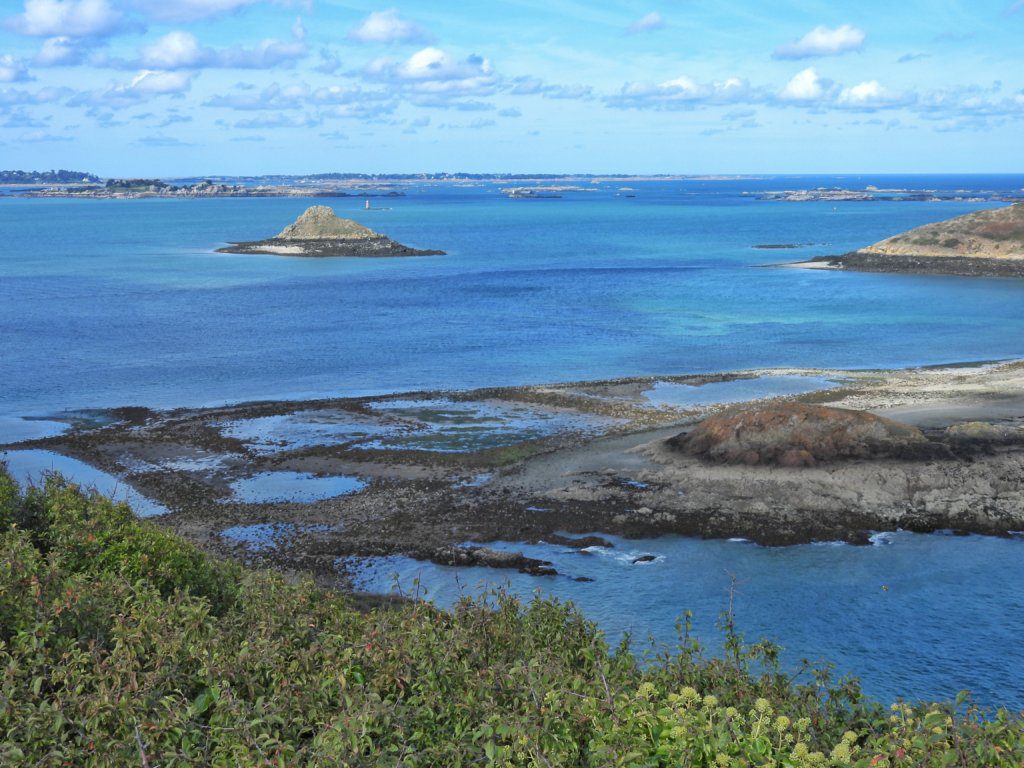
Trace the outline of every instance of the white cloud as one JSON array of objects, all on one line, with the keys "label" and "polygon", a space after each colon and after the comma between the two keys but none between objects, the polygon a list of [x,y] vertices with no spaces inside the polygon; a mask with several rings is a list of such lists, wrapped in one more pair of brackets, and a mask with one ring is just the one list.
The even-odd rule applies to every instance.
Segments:
[{"label": "white cloud", "polygon": [[885,88],[876,80],[863,82],[851,87],[842,89],[838,97],[837,104],[844,107],[868,110],[907,104],[911,99],[907,95],[891,91]]},{"label": "white cloud", "polygon": [[861,50],[867,35],[863,31],[849,24],[845,24],[833,29],[823,26],[816,27],[797,41],[781,46],[775,50],[773,57],[779,59],[798,59],[837,55],[848,52]]},{"label": "white cloud", "polygon": [[392,8],[387,10],[370,13],[359,26],[350,32],[349,37],[354,40],[366,43],[399,43],[426,42],[430,41],[430,35],[425,30],[414,23],[402,18],[397,9]]},{"label": "white cloud", "polygon": [[757,97],[747,81],[739,78],[731,77],[724,80],[707,83],[699,83],[686,76],[681,76],[658,84],[642,83],[626,83],[618,94],[606,100],[607,105],[619,108],[692,109],[698,106],[718,104],[730,104],[753,100]]},{"label": "white cloud", "polygon": [[128,85],[118,88],[124,92],[140,96],[147,96],[182,93],[190,88],[192,76],[185,73],[150,70],[143,70],[136,75]]},{"label": "white cloud", "polygon": [[9,83],[26,81],[30,79],[27,69],[23,61],[16,59],[9,54],[0,56],[0,83]]},{"label": "white cloud", "polygon": [[294,40],[290,41],[266,39],[250,49],[239,46],[218,50],[203,46],[192,33],[181,31],[172,31],[140,51],[139,61],[126,63],[133,67],[140,66],[146,68],[168,70],[206,68],[210,67],[250,69],[262,69],[289,64],[306,55],[308,50],[303,39],[305,34],[300,21],[293,29]]},{"label": "white cloud", "polygon": [[34,59],[35,65],[45,67],[78,64],[83,60],[90,47],[85,41],[64,36],[58,36],[45,39]]},{"label": "white cloud", "polygon": [[822,78],[814,67],[809,67],[796,74],[781,91],[780,96],[784,101],[799,102],[815,102],[823,100],[834,91],[834,84],[829,80]]},{"label": "white cloud", "polygon": [[[203,105],[242,111],[267,111],[279,113],[309,107],[318,119],[327,117],[359,118],[366,119],[392,112],[396,105],[390,94],[379,91],[364,91],[358,88],[345,88],[333,86],[312,90],[304,84],[294,84],[283,87],[275,82],[258,93],[243,89],[239,92],[213,96]],[[246,122],[245,127],[275,127],[268,123],[262,124],[255,118]],[[285,125],[283,117],[276,126]],[[267,118],[274,121],[279,118]]]},{"label": "white cloud", "polygon": [[164,69],[174,69],[192,67],[201,65],[210,55],[210,49],[202,47],[195,36],[189,32],[179,31],[172,31],[142,49],[140,58],[143,66]]},{"label": "white cloud", "polygon": [[274,114],[275,115],[257,117],[240,120],[234,124],[236,128],[247,129],[292,128],[306,128],[318,126],[322,123],[322,119],[317,116],[308,114],[306,115]]},{"label": "white cloud", "polygon": [[123,14],[112,6],[108,0],[25,0],[23,13],[8,19],[8,25],[17,32],[31,36],[61,37],[89,37],[109,35],[123,28]]},{"label": "white cloud", "polygon": [[320,51],[320,63],[314,67],[315,70],[322,73],[331,75],[341,68],[342,64],[341,58],[331,50],[323,47]]},{"label": "white cloud", "polygon": [[401,63],[385,58],[375,60],[363,71],[366,77],[373,80],[389,81],[403,86],[417,93],[456,94],[478,93],[491,91],[498,83],[489,60],[475,54],[459,60],[439,48],[427,47],[417,52]]},{"label": "white cloud", "polygon": [[632,23],[627,29],[628,34],[634,34],[653,31],[664,28],[666,24],[664,17],[658,11],[652,11]]},{"label": "white cloud", "polygon": [[592,99],[592,87],[580,84],[566,85],[547,83],[539,78],[531,76],[522,76],[511,79],[508,93],[515,95],[539,95],[545,98],[556,99]]},{"label": "white cloud", "polygon": [[85,106],[95,108],[118,109],[129,107],[152,98],[162,96],[179,96],[190,90],[192,78],[191,73],[153,70],[142,70],[127,83],[113,84],[102,90],[82,92],[77,94],[68,101],[69,106]]},{"label": "white cloud", "polygon": [[253,110],[276,110],[296,108],[302,105],[310,95],[309,89],[306,85],[295,84],[283,87],[277,82],[271,84],[258,93],[250,93],[248,88],[239,89],[247,92],[219,95],[215,95],[203,104],[207,106],[220,107],[246,111]]},{"label": "white cloud", "polygon": [[59,101],[72,93],[70,89],[64,88],[46,87],[34,92],[10,88],[0,89],[0,107],[6,107],[18,105],[33,105],[53,103]]}]

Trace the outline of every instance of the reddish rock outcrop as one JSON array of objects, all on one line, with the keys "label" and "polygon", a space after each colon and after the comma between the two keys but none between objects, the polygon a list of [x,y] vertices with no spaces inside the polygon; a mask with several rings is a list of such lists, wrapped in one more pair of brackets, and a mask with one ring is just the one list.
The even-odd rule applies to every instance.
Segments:
[{"label": "reddish rock outcrop", "polygon": [[688,433],[678,435],[668,441],[670,446],[686,454],[714,463],[795,467],[813,466],[819,463],[852,458],[915,457],[927,454],[930,443],[919,429],[865,412],[795,403],[767,407],[730,411],[708,417]]}]

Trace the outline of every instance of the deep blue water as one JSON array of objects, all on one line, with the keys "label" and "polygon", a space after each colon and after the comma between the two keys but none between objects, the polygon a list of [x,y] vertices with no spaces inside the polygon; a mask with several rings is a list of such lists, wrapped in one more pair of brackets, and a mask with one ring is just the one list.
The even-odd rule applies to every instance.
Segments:
[{"label": "deep blue water", "polygon": [[[460,597],[499,587],[529,598],[535,589],[573,602],[602,627],[613,644],[627,631],[639,651],[651,636],[672,647],[677,637],[675,626],[686,610],[693,611],[696,634],[712,654],[721,649],[722,633],[715,627],[719,616],[729,605],[729,590],[735,578],[734,614],[748,642],[765,637],[783,645],[782,663],[795,670],[802,659],[834,663],[836,675],[857,674],[867,694],[889,703],[899,697],[946,700],[967,688],[980,703],[1024,709],[1024,593],[1024,540],[897,533],[875,535],[876,545],[864,547],[830,544],[767,548],[737,541],[703,541],[673,536],[636,542],[607,536],[616,546],[610,550],[594,549],[588,554],[553,545],[494,544],[553,562],[561,576],[540,578],[483,568],[453,568],[396,557],[368,559],[359,586],[372,591],[416,593],[418,579],[428,598],[448,607]],[[644,553],[658,556],[653,563],[633,564],[633,560]],[[590,584],[573,581],[579,575],[595,579]]]},{"label": "deep blue water", "polygon": [[[600,185],[602,190],[553,200],[507,200],[490,188],[428,187],[384,202],[391,210],[364,212],[361,199],[262,199],[89,201],[0,198],[0,357],[5,369],[0,415],[129,404],[175,406],[258,398],[407,390],[722,370],[770,365],[891,366],[1024,355],[1024,281],[750,269],[754,265],[846,251],[910,227],[983,207],[973,203],[795,203],[755,201],[741,192],[825,184],[1020,189],[1024,178],[876,179],[811,178],[733,182],[632,182],[637,198],[615,197],[616,183]],[[389,260],[321,260],[214,254],[222,242],[270,236],[314,202],[324,202],[408,244],[445,249],[448,256]],[[753,244],[814,243],[798,250],[754,250]]]},{"label": "deep blue water", "polygon": [[[374,201],[390,210],[364,212],[361,199],[290,199],[85,201],[0,198],[0,365],[0,441],[49,432],[53,424],[19,422],[16,417],[131,404],[165,407],[272,398],[502,385],[778,366],[876,367],[1024,357],[1024,281],[759,269],[754,266],[848,251],[914,226],[985,207],[986,203],[796,203],[756,201],[756,191],[837,185],[1022,191],[1024,177],[899,177],[867,176],[718,181],[611,182],[556,200],[507,200],[493,186],[424,185],[403,198]],[[981,692],[986,702],[1024,705],[1024,678],[1017,640],[1023,634],[1021,541],[924,537],[875,551],[814,546],[765,551],[717,542],[672,543],[699,560],[700,570],[655,565],[641,572],[645,581],[566,583],[555,591],[578,598],[612,632],[627,626],[664,636],[673,616],[690,606],[707,620],[722,607],[721,573],[732,567],[746,581],[750,605],[769,607],[739,613],[747,631],[775,637],[801,655],[823,657],[862,674],[868,689],[882,695],[943,696],[965,686]],[[272,236],[311,204],[323,202],[409,245],[445,249],[448,256],[389,260],[314,260],[212,253],[224,241]],[[612,599],[616,583],[646,588],[646,602]],[[767,243],[809,244],[794,250],[754,250]],[[903,585],[882,594],[879,582]],[[628,184],[635,199],[615,194]],[[433,576],[440,590],[448,576]]]}]

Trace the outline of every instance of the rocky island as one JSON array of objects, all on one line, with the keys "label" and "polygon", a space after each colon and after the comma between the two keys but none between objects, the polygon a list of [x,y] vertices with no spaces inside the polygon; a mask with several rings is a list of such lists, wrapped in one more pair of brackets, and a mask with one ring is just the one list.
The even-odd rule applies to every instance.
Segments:
[{"label": "rocky island", "polygon": [[310,257],[393,257],[443,255],[444,251],[415,249],[398,243],[352,220],[338,217],[330,207],[320,205],[310,207],[292,224],[288,226],[275,237],[263,240],[247,242],[236,242],[217,251],[222,253],[245,254],[271,254]]},{"label": "rocky island", "polygon": [[873,245],[844,255],[821,257],[794,265],[799,267],[844,269],[858,271],[1002,277],[1024,277],[1024,203],[1017,203],[1006,207],[980,211],[919,227],[883,240]]}]

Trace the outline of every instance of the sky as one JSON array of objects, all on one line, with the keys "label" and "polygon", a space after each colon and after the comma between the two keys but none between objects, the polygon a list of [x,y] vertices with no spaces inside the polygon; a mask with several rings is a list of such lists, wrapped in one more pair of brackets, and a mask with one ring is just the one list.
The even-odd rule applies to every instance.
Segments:
[{"label": "sky", "polygon": [[373,2],[326,0],[0,0],[0,168],[73,168],[109,177],[330,172],[687,173],[1024,172],[1024,0],[772,0],[525,0]]}]

